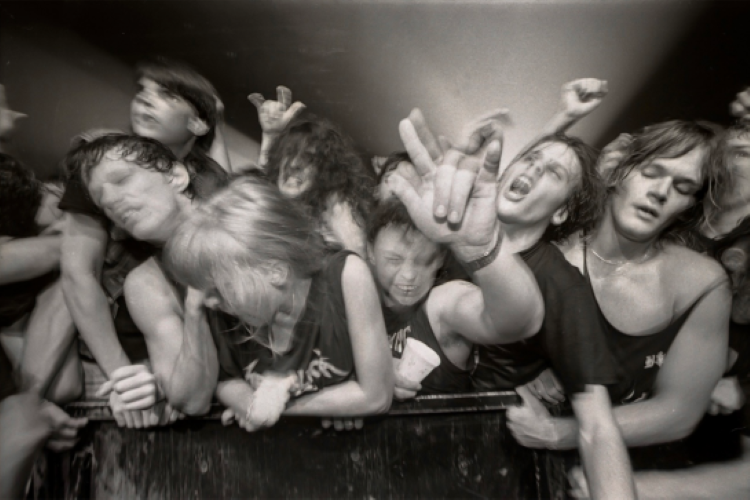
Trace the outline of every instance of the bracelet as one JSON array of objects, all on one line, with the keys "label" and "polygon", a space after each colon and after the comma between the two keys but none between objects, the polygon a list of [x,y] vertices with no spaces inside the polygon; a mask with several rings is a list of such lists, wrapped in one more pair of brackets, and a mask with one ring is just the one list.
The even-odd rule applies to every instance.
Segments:
[{"label": "bracelet", "polygon": [[498,231],[495,244],[490,250],[486,251],[482,257],[468,262],[463,263],[463,267],[468,273],[473,274],[492,263],[498,255],[501,246],[502,238],[501,234]]}]

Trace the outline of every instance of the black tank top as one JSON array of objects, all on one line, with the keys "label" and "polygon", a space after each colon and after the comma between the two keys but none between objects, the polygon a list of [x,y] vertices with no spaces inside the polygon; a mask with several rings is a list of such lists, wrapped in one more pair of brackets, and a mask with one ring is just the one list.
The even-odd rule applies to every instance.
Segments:
[{"label": "black tank top", "polygon": [[[652,394],[657,375],[674,340],[682,327],[696,306],[705,295],[699,297],[695,302],[669,324],[661,330],[652,334],[641,336],[625,334],[611,324],[602,311],[597,299],[596,307],[602,321],[603,331],[616,365],[617,383],[609,386],[610,396],[614,405],[628,404],[650,398]],[[584,242],[583,251],[584,275],[589,286],[596,298],[589,274],[587,263],[587,247]]]},{"label": "black tank top", "polygon": [[296,372],[300,385],[300,391],[297,396],[343,382],[351,378],[354,373],[354,361],[345,308],[341,278],[346,259],[352,252],[340,251],[326,257],[322,270],[313,276],[304,311],[294,330],[291,346],[286,353],[275,354],[267,347],[249,339],[249,334],[235,318],[220,312],[209,313],[209,324],[216,343],[222,372],[221,379],[238,378],[248,379],[252,373],[261,374],[268,370],[280,373]]},{"label": "black tank top", "polygon": [[[422,389],[418,394],[451,394],[472,392],[472,384],[470,376],[471,368],[463,369],[456,366],[444,353],[431,327],[426,310],[427,297],[408,315],[397,315],[384,306],[383,311],[390,343],[392,356],[400,360],[407,338],[413,338],[424,343],[438,354],[440,358],[440,365],[436,368],[421,382]],[[468,363],[473,362],[473,356],[469,355]]]}]

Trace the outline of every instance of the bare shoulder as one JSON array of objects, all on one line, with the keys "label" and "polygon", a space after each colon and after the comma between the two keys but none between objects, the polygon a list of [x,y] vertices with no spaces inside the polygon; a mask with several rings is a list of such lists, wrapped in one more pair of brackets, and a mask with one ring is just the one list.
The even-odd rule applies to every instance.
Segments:
[{"label": "bare shoulder", "polygon": [[173,288],[167,279],[161,267],[153,256],[143,262],[131,271],[127,276],[124,283],[124,290],[126,297],[133,297],[137,296],[150,297],[155,298],[154,294],[163,295],[168,292],[171,292]]},{"label": "bare shoulder", "polygon": [[[663,272],[662,279],[673,285],[673,289],[683,293],[687,296],[702,295],[717,287],[728,286],[729,282],[725,271],[716,260],[680,245],[674,244],[666,244],[663,249],[662,268]],[[689,299],[693,297],[685,297]]]}]

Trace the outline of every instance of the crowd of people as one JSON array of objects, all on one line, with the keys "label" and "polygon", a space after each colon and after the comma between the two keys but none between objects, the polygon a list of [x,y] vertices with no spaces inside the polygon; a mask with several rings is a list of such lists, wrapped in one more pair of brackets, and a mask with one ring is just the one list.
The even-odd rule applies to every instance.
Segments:
[{"label": "crowd of people", "polygon": [[[42,183],[12,155],[0,153],[0,326],[2,330],[2,497],[16,495],[39,448],[70,449],[87,421],[66,415],[64,405],[80,398],[106,400],[119,426],[148,428],[207,413],[215,401],[224,407],[222,422],[252,431],[274,425],[281,416],[317,416],[339,429],[361,428],[363,416],[387,412],[394,397],[516,389],[525,403],[507,411],[508,429],[520,444],[531,448],[580,449],[583,468],[571,472],[577,495],[598,498],[738,498],[750,493],[750,417],[744,404],[750,365],[750,216],[750,92],[741,92],[729,108],[737,123],[727,128],[708,122],[673,120],[622,135],[600,152],[565,131],[600,105],[608,91],[606,82],[588,77],[563,84],[559,108],[538,134],[511,162],[502,162],[502,142],[508,110],[491,110],[466,125],[460,138],[436,137],[418,108],[398,125],[404,149],[368,164],[340,128],[294,101],[290,90],[280,86],[275,100],[251,93],[263,132],[259,159],[250,169],[232,169],[223,134],[223,105],[211,82],[183,64],[158,59],[139,68],[129,131],[89,130],[74,138],[61,166],[65,183]],[[734,456],[677,470],[632,472],[626,448],[689,440],[699,426],[734,439],[745,449]],[[424,342],[438,354],[441,363],[420,383],[404,378],[397,369],[408,337]],[[11,111],[0,94],[0,146],[6,146],[20,113]]]}]

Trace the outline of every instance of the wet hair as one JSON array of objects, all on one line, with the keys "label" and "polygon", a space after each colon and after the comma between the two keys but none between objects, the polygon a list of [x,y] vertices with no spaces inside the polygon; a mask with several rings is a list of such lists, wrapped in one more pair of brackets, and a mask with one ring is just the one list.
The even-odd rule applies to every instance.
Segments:
[{"label": "wet hair", "polygon": [[546,144],[559,143],[567,147],[574,155],[580,167],[580,176],[578,184],[572,191],[563,205],[567,214],[566,219],[559,225],[549,224],[542,238],[543,240],[554,243],[563,241],[572,235],[579,232],[586,233],[594,228],[602,213],[606,194],[603,181],[596,167],[597,153],[595,149],[578,138],[562,134],[557,134],[543,137],[532,146],[525,149],[523,154],[516,157],[515,162],[533,151]]},{"label": "wet hair", "polygon": [[213,85],[205,78],[188,65],[162,57],[158,57],[140,63],[137,68],[137,79],[146,78],[151,80],[184,99],[191,104],[199,116],[209,126],[209,131],[205,134],[196,138],[195,146],[204,151],[208,151],[213,142],[218,115],[216,100],[219,95]]},{"label": "wet hair", "polygon": [[18,238],[31,237],[38,234],[39,228],[36,222],[36,215],[41,205],[44,190],[43,185],[35,176],[31,170],[25,167],[12,156],[0,152],[0,235]]},{"label": "wet hair", "polygon": [[371,210],[374,200],[374,173],[363,162],[356,152],[353,142],[332,123],[313,114],[305,109],[295,117],[273,143],[268,155],[267,176],[274,184],[278,184],[282,166],[290,163],[299,155],[314,168],[314,178],[311,187],[297,199],[306,207],[310,216],[317,219],[325,212],[331,199],[350,204],[356,221],[364,221]]},{"label": "wet hair", "polygon": [[253,301],[257,309],[265,306],[266,284],[258,271],[278,263],[283,264],[295,277],[306,278],[320,271],[325,253],[325,246],[313,223],[296,204],[282,196],[277,187],[258,177],[246,176],[235,179],[232,183],[194,211],[177,229],[164,248],[163,261],[169,271],[179,282],[200,290],[217,289],[235,315]]},{"label": "wet hair", "polygon": [[[403,230],[403,236],[406,237],[411,234],[422,234],[416,226],[403,203],[397,198],[393,197],[379,202],[371,213],[367,225],[367,239],[369,244],[373,245],[381,231],[386,228],[397,228]],[[441,244],[437,244],[445,265],[445,258],[448,254],[448,248]],[[442,270],[437,272],[440,274]]]},{"label": "wet hair", "polygon": [[620,164],[611,170],[606,181],[608,193],[614,192],[634,169],[638,168],[657,158],[678,158],[698,148],[705,148],[705,154],[701,163],[701,172],[703,179],[703,185],[694,195],[695,203],[677,216],[676,220],[659,235],[659,240],[672,241],[693,247],[698,237],[698,230],[705,220],[710,220],[719,208],[719,201],[726,188],[728,179],[727,170],[724,165],[723,150],[719,143],[723,136],[721,126],[705,121],[692,121],[674,120],[647,126],[635,133],[632,140],[627,147],[623,159]]},{"label": "wet hair", "polygon": [[[128,134],[108,133],[95,138],[89,142],[81,141],[67,154],[64,163],[72,175],[80,175],[84,185],[88,185],[92,170],[101,163],[105,155],[112,154],[121,159],[125,158],[142,168],[166,174],[170,174],[178,160],[168,148],[155,140]],[[187,156],[183,162],[190,175],[190,182],[184,193],[189,197],[207,198],[220,187],[228,183],[228,175],[216,162],[198,152]]]}]

